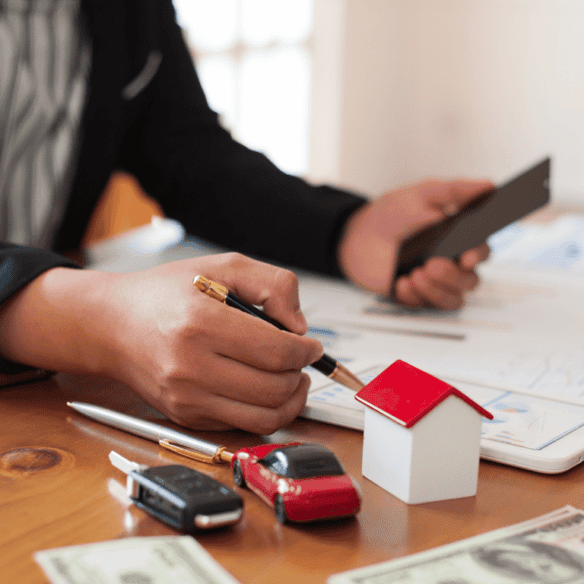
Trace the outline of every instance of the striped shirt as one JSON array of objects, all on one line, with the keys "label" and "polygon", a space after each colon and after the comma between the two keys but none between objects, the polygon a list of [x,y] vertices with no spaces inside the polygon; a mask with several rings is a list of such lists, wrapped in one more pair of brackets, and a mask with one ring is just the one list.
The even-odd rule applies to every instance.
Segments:
[{"label": "striped shirt", "polygon": [[90,45],[84,33],[78,0],[0,0],[0,240],[19,244],[49,248],[67,201],[75,159],[75,150],[86,90],[90,59]]}]

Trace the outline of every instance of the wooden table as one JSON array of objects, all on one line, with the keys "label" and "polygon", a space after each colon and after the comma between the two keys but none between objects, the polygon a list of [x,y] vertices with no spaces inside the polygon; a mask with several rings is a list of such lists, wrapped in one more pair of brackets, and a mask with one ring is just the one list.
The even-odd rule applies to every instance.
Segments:
[{"label": "wooden table", "polygon": [[[109,492],[124,481],[123,475],[109,464],[108,453],[113,449],[134,460],[150,465],[176,463],[189,464],[233,487],[229,468],[188,461],[147,441],[85,419],[66,406],[66,401],[77,400],[98,404],[152,420],[161,417],[125,387],[104,379],[60,374],[52,379],[0,390],[0,402],[2,426],[0,448],[0,582],[14,584],[44,583],[48,581],[31,556],[35,550],[134,536],[167,535],[177,533],[134,507],[127,508]],[[288,428],[266,438],[242,432],[196,434],[234,449],[267,441],[277,442],[296,440],[322,443],[331,448],[361,485],[364,498],[363,511],[354,519],[303,525],[279,525],[272,510],[251,493],[243,490],[245,517],[237,526],[197,535],[197,540],[243,584],[324,583],[330,574],[414,553],[537,516],[568,504],[584,509],[584,465],[560,475],[542,475],[487,462],[480,463],[478,491],[475,497],[436,503],[408,506],[361,476],[362,433],[300,419]]]}]

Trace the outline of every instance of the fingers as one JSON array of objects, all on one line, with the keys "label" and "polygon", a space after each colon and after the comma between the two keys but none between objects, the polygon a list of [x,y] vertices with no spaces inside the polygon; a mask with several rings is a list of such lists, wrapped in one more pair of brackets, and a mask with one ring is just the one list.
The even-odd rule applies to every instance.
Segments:
[{"label": "fingers", "polygon": [[297,386],[288,399],[276,407],[268,407],[245,403],[227,396],[213,396],[206,392],[201,392],[196,401],[192,399],[163,404],[158,408],[172,420],[181,425],[195,429],[204,430],[223,430],[233,428],[237,428],[258,434],[270,434],[292,422],[302,410],[306,402],[310,380],[307,374],[303,373],[299,378]]},{"label": "fingers", "polygon": [[399,277],[396,281],[394,294],[397,301],[407,306],[414,307],[423,307],[428,306],[426,299],[419,293],[415,286],[412,276],[414,274],[410,274],[406,276]]},{"label": "fingers", "polygon": [[[293,346],[291,350],[276,343],[264,351],[263,342],[255,346],[249,342],[231,343],[225,349],[219,341],[217,349],[198,334],[188,341],[183,355],[176,355],[157,379],[158,393],[171,402],[195,399],[193,392],[202,392],[209,395],[228,397],[243,403],[265,407],[277,407],[289,399],[296,390],[302,375],[301,369],[317,361],[322,354],[322,346],[316,341],[295,336],[298,343],[310,342],[308,352]],[[292,333],[283,333],[275,329],[280,335],[293,337]],[[246,355],[240,347],[249,350]]]},{"label": "fingers", "polygon": [[459,266],[464,270],[472,270],[480,263],[486,260],[489,256],[490,250],[486,243],[467,251],[461,255],[459,262]]},{"label": "fingers", "polygon": [[473,289],[478,283],[478,276],[471,270],[465,270],[446,258],[431,258],[423,267],[413,270],[409,275],[398,279],[395,288],[395,294],[398,301],[409,306],[433,306],[444,309],[451,310],[459,309],[463,303],[465,293]]},{"label": "fingers", "polygon": [[233,398],[242,403],[266,407],[279,407],[293,395],[297,388],[301,375],[301,369],[322,358],[323,350],[321,343],[311,338],[280,330],[268,323],[204,296],[200,299],[202,307],[188,333],[189,337],[175,344],[172,356],[159,380],[159,384],[168,401],[175,402],[185,398],[190,387],[209,395]]},{"label": "fingers", "polygon": [[193,354],[196,347],[203,345],[209,353],[221,356],[252,367],[262,371],[279,372],[302,369],[320,359],[323,353],[323,348],[320,342],[312,338],[281,330],[269,323],[201,294],[191,323],[187,325],[188,342],[192,343]]},{"label": "fingers", "polygon": [[[266,313],[280,322],[289,330],[298,334],[304,334],[307,330],[307,325],[301,310],[298,289],[298,280],[295,274],[288,270],[257,261],[236,253],[229,253],[218,256],[213,271],[217,280],[243,299],[255,305],[263,306]],[[213,275],[206,276],[215,279]]]}]

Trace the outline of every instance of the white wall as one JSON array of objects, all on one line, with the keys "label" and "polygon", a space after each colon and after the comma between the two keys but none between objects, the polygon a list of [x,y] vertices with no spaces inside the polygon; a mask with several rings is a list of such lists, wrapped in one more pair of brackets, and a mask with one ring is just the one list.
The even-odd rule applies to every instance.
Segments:
[{"label": "white wall", "polygon": [[[584,0],[317,0],[316,34],[327,30],[320,38],[323,45],[315,58],[315,79],[319,77],[319,69],[329,63],[328,77],[333,80],[323,89],[316,80],[314,100],[311,177],[324,178],[374,195],[399,184],[432,175],[488,177],[500,183],[548,154],[553,156],[552,193],[556,201],[584,203]],[[319,10],[327,15],[327,26],[318,23]]]}]

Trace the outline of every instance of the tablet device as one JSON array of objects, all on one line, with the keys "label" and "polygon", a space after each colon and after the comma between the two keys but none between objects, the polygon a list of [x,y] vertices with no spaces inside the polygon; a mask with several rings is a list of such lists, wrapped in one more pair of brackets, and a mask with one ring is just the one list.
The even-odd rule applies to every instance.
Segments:
[{"label": "tablet device", "polygon": [[404,275],[433,256],[456,258],[465,251],[484,243],[490,235],[548,203],[550,196],[549,188],[550,158],[547,158],[534,167],[502,186],[495,189],[473,201],[454,215],[413,235],[402,244],[398,258],[396,276]]},{"label": "tablet device", "polygon": [[480,455],[481,459],[496,462],[545,474],[555,474],[564,472],[584,461],[584,427],[581,427],[540,450],[531,450],[527,451],[518,446],[481,439]]}]

